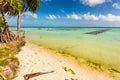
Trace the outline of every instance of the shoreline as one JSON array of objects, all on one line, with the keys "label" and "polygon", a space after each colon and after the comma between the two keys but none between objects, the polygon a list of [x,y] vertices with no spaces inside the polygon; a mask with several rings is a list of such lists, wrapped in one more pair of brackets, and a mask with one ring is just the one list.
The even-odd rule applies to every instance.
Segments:
[{"label": "shoreline", "polygon": [[50,48],[41,44],[35,43],[37,42],[28,41],[29,43],[38,46],[36,47],[40,47],[46,51],[46,50],[49,51],[51,51],[49,52],[53,54],[51,55],[56,55],[56,57],[59,56],[63,58],[64,61],[65,58],[69,59],[68,63],[70,60],[70,65],[71,63],[75,65],[75,64],[79,67],[81,67],[96,71],[102,74],[113,77],[114,78],[116,79],[114,80],[119,80],[120,78],[120,71],[115,68],[112,67],[108,65],[106,65],[102,63],[103,64],[96,62],[95,62],[92,60],[87,59],[83,57],[78,57],[74,55],[69,52],[64,51],[52,48]]},{"label": "shoreline", "polygon": [[21,50],[17,56],[20,62],[18,74],[18,75],[19,76],[12,80],[24,80],[23,76],[26,74],[28,74],[36,72],[47,72],[53,70],[56,72],[48,74],[38,76],[30,79],[31,80],[41,80],[39,79],[44,80],[58,80],[59,77],[59,80],[118,80],[116,79],[112,79],[114,78],[107,75],[101,73],[96,70],[94,70],[81,66],[76,62],[74,58],[66,56],[60,55],[62,54],[54,53],[54,52],[44,48],[45,47],[41,47],[31,43],[27,42],[25,46],[23,46]]}]

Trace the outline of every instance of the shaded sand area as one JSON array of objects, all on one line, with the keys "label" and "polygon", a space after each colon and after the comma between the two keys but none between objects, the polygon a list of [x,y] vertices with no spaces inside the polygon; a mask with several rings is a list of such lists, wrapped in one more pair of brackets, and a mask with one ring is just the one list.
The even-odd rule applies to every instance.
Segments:
[{"label": "shaded sand area", "polygon": [[87,68],[81,67],[75,62],[73,61],[75,60],[71,60],[73,59],[65,56],[63,56],[60,54],[54,53],[41,47],[37,46],[33,44],[31,44],[27,42],[27,44],[23,47],[22,48],[18,55],[17,56],[20,62],[18,74],[18,76],[14,79],[12,80],[24,80],[24,77],[22,77],[26,74],[28,74],[36,72],[48,72],[54,70],[52,71],[56,71],[55,72],[47,74],[37,76],[29,79],[30,80],[114,80],[113,78],[106,75],[104,75],[98,72]]}]

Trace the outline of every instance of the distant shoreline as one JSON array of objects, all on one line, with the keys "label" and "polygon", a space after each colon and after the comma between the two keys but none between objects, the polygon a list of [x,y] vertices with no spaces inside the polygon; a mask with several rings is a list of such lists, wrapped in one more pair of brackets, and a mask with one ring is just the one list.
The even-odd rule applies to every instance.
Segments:
[{"label": "distant shoreline", "polygon": [[[77,27],[75,26],[76,27],[72,26],[66,26],[68,27],[62,26],[59,27],[55,26],[21,26],[21,28],[120,28],[120,27]],[[16,26],[9,26],[11,27],[15,27],[16,29]]]}]

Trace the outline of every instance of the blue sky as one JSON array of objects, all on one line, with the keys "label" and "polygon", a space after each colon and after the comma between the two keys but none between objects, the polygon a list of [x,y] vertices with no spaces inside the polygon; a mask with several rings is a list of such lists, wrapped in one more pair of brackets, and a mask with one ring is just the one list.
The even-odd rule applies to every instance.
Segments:
[{"label": "blue sky", "polygon": [[[94,26],[103,27],[120,27],[120,0],[41,0],[41,3],[39,9],[35,12],[37,13],[32,14],[31,12],[26,12],[23,16],[21,21],[21,25],[24,26],[60,26],[79,27],[79,26],[84,27],[96,27]],[[7,18],[8,21],[10,25],[15,25],[17,24],[16,17],[12,18]]]}]

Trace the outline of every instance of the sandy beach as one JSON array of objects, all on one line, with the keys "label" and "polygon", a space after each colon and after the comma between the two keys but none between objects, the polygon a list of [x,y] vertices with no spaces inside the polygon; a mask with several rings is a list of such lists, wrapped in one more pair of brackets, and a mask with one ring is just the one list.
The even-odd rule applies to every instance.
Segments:
[{"label": "sandy beach", "polygon": [[14,79],[12,80],[24,80],[24,75],[27,74],[38,72],[48,72],[54,70],[52,71],[56,71],[55,72],[47,74],[37,76],[29,79],[30,80],[114,80],[113,78],[106,75],[104,75],[96,71],[89,69],[81,67],[75,62],[68,57],[68,58],[59,54],[56,54],[51,51],[48,50],[36,45],[32,44],[28,42],[27,42],[25,46],[22,47],[20,52],[19,52],[17,56],[20,62],[18,73],[18,76]]}]

